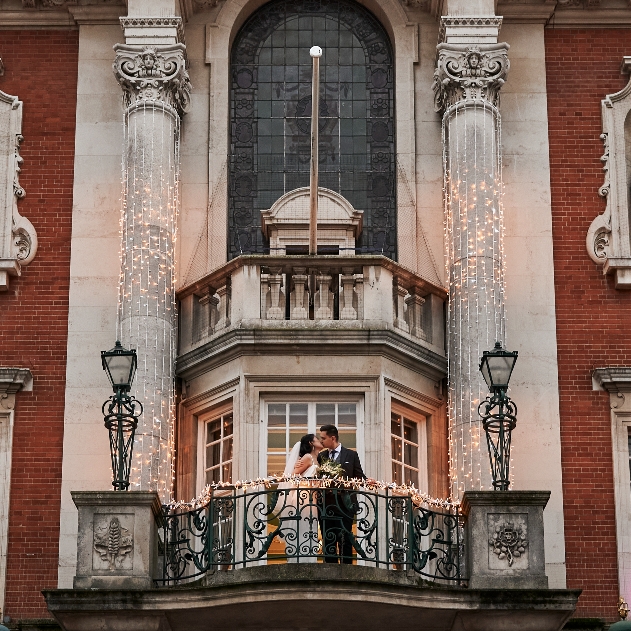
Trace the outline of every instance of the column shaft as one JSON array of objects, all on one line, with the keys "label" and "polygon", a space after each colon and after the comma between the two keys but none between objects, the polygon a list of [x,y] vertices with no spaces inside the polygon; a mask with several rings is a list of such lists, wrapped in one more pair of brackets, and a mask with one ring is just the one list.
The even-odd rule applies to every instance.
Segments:
[{"label": "column shaft", "polygon": [[180,117],[188,98],[188,77],[185,70],[184,45],[168,46],[117,46],[116,75],[124,90],[126,101],[123,156],[123,202],[121,224],[121,273],[118,316],[118,334],[123,345],[138,349],[138,366],[133,393],[143,404],[144,408],[135,437],[130,485],[131,490],[157,491],[163,500],[168,500],[172,491],[173,468],[174,374],[176,347],[175,246],[179,193],[178,189]]},{"label": "column shaft", "polygon": [[505,44],[470,46],[440,44],[434,88],[438,110],[443,111],[444,169],[447,262],[449,286],[448,331],[450,470],[453,496],[458,497],[466,490],[489,489],[491,482],[489,460],[482,426],[477,409],[487,390],[478,368],[482,351],[491,349],[496,341],[504,342],[505,328],[501,158],[500,141],[500,119],[497,107],[498,93],[508,70],[507,48]]}]

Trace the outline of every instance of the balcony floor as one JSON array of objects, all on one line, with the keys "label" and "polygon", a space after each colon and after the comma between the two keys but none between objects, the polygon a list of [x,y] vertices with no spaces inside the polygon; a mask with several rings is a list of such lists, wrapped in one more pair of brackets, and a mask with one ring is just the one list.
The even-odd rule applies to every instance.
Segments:
[{"label": "balcony floor", "polygon": [[509,631],[558,631],[574,610],[580,592],[575,590],[473,590],[455,587],[437,587],[400,572],[368,567],[309,564],[264,566],[216,573],[192,585],[139,591],[89,590],[56,590],[44,592],[48,607],[66,631],[212,631],[220,629],[270,631],[320,631],[334,627],[350,631],[363,631],[391,628],[393,624],[407,631]]}]

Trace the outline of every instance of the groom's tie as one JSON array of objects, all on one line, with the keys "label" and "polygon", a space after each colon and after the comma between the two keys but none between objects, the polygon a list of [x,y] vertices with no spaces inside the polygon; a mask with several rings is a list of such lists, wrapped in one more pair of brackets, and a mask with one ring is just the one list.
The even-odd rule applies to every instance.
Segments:
[{"label": "groom's tie", "polygon": [[330,454],[330,460],[333,462],[337,461],[336,460],[337,453],[334,449]]}]

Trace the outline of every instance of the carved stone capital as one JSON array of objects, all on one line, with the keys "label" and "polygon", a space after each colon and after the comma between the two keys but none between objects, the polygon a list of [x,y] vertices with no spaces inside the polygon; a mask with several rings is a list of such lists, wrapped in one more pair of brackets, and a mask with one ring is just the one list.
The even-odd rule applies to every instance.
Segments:
[{"label": "carved stone capital", "polygon": [[435,109],[440,112],[461,101],[487,101],[496,107],[499,103],[499,92],[506,79],[510,64],[508,57],[509,44],[487,44],[470,46],[461,44],[450,44],[442,43],[437,46],[438,55],[433,85]]},{"label": "carved stone capital", "polygon": [[186,67],[185,47],[183,44],[147,46],[134,46],[118,44],[115,46],[116,58],[113,68],[115,75],[123,90],[127,107],[144,103],[162,102],[176,109],[180,115],[189,110],[191,85]]}]

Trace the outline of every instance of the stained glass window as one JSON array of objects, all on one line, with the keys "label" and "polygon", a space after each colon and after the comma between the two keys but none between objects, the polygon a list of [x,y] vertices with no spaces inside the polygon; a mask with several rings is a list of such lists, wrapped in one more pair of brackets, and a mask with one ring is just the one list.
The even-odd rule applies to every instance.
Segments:
[{"label": "stained glass window", "polygon": [[356,209],[364,211],[364,229],[357,245],[359,252],[380,253],[396,259],[396,228],[393,59],[389,38],[376,18],[360,5],[348,0],[273,0],[251,16],[234,40],[231,63],[231,138],[229,164],[229,258],[245,253],[269,252],[261,231],[260,211],[268,208],[286,192],[309,184],[312,63],[308,50],[315,44],[325,51],[320,61],[319,185],[342,194]]}]

